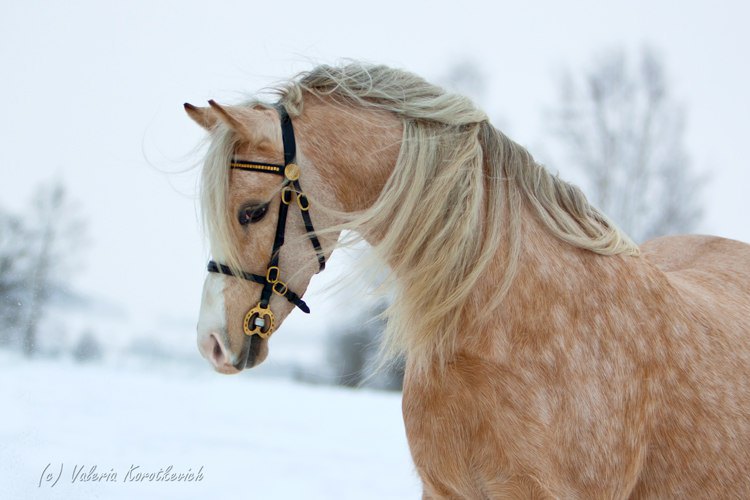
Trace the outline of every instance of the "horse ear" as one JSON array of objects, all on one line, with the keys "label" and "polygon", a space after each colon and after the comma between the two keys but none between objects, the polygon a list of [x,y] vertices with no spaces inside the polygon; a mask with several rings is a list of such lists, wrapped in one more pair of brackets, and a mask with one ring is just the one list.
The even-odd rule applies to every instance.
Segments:
[{"label": "horse ear", "polygon": [[208,100],[209,104],[216,113],[219,119],[236,132],[241,133],[247,129],[239,115],[239,113],[228,107],[226,108],[222,106],[213,100]]},{"label": "horse ear", "polygon": [[249,142],[258,144],[273,137],[265,128],[269,122],[267,115],[260,111],[248,107],[234,106],[223,106],[212,100],[208,100],[210,107],[197,107],[185,102],[185,110],[192,119],[206,130],[211,131],[220,121]]},{"label": "horse ear", "polygon": [[184,103],[184,109],[192,120],[205,129],[209,131],[215,126],[218,120],[213,108],[207,107],[197,107],[189,103]]},{"label": "horse ear", "polygon": [[207,102],[211,105],[210,111],[213,111],[217,119],[221,121],[238,135],[246,139],[250,142],[257,143],[261,142],[264,138],[262,125],[266,116],[261,112],[246,106],[223,106],[212,99]]}]

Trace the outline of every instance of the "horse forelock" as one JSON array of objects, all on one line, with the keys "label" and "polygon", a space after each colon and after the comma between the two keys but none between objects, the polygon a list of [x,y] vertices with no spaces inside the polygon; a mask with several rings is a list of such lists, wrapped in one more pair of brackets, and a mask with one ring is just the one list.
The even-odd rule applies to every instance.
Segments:
[{"label": "horse forelock", "polygon": [[211,253],[216,259],[220,259],[235,271],[240,269],[239,250],[235,241],[231,227],[231,219],[228,200],[229,194],[230,171],[229,166],[233,154],[239,139],[236,133],[227,126],[219,124],[211,133],[209,146],[201,174],[199,191],[200,196],[203,231],[208,240]]}]

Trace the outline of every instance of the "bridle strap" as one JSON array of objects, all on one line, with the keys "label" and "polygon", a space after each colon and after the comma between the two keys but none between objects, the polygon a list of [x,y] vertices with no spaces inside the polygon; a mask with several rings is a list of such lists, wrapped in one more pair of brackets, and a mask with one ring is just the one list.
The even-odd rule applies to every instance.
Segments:
[{"label": "bridle strap", "polygon": [[[309,201],[303,192],[298,178],[291,181],[298,198],[298,202],[307,234],[315,250],[319,265],[319,272],[324,270],[325,266],[325,257],[319,240],[315,232],[309,212]],[[282,133],[282,139],[284,151],[284,168],[288,165],[296,162],[296,144],[294,130],[291,118],[283,105],[277,104],[275,107],[280,117],[280,121]],[[289,183],[288,180],[285,185]]]},{"label": "bridle strap", "polygon": [[230,163],[230,168],[233,169],[264,172],[271,173],[283,176],[284,165],[273,164],[233,159]]},{"label": "bridle strap", "polygon": [[324,271],[326,262],[324,254],[319,240],[315,232],[309,212],[309,202],[305,194],[303,192],[299,180],[294,180],[292,184],[297,193],[298,198],[298,202],[306,231],[311,242],[315,250],[319,265],[319,272]]},{"label": "bridle strap", "polygon": [[294,131],[291,119],[288,114],[284,106],[276,103],[275,108],[279,114],[282,134],[282,139],[284,151],[284,164],[285,166],[295,162],[296,156],[296,144]]},{"label": "bridle strap", "polygon": [[[261,295],[257,306],[248,311],[244,323],[245,334],[257,334],[265,338],[272,333],[274,326],[274,316],[269,307],[271,296],[275,293],[282,296],[306,313],[311,311],[299,295],[289,290],[286,284],[280,280],[279,258],[280,250],[284,243],[288,209],[295,193],[307,235],[315,251],[319,266],[319,272],[325,268],[325,256],[311,220],[309,212],[309,200],[302,190],[299,178],[300,171],[296,162],[296,145],[292,121],[283,105],[277,104],[276,108],[280,118],[284,156],[284,165],[235,159],[230,162],[230,168],[240,170],[264,172],[285,177],[281,189],[281,197],[275,235],[270,260],[267,266],[265,276],[239,271],[236,275],[228,266],[209,260],[207,271],[241,278],[263,285]],[[267,318],[271,325],[263,331],[261,325],[268,325]]]},{"label": "bridle strap", "polygon": [[[234,277],[238,277],[253,282],[263,285],[265,285],[267,281],[265,276],[249,273],[242,271],[240,275],[235,274],[228,266],[210,260],[207,267],[208,272],[223,274]],[[278,293],[284,290],[281,286],[277,287],[277,293],[299,308],[305,313],[309,313],[310,309],[300,296],[287,288],[285,289],[284,293]]]},{"label": "bridle strap", "polygon": [[[281,199],[279,205],[279,209],[276,230],[271,254],[271,258],[266,269],[279,268],[279,252],[284,243],[286,224],[288,212],[288,205]],[[270,280],[266,279],[261,294],[259,305],[263,308],[268,308],[274,285]],[[288,183],[285,180],[284,186]]]}]

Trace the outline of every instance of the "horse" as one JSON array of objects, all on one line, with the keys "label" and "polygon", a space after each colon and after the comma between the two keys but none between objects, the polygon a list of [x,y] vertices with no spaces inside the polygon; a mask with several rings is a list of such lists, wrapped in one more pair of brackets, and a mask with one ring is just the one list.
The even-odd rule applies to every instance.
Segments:
[{"label": "horse", "polygon": [[382,352],[384,358],[403,354],[406,365],[402,405],[407,441],[426,499],[471,498],[750,498],[750,246],[739,241],[698,235],[663,237],[638,246],[574,186],[553,175],[523,148],[498,131],[472,102],[402,70],[353,62],[337,66],[321,65],[275,87],[276,103],[255,99],[236,105],[184,106],[189,116],[211,135],[199,186],[203,219],[213,258],[205,282],[197,331],[200,350],[218,372],[236,373],[259,364],[268,356],[268,339],[294,307],[308,310],[302,297],[313,274],[322,270],[342,231],[352,231],[371,245],[393,288]]}]

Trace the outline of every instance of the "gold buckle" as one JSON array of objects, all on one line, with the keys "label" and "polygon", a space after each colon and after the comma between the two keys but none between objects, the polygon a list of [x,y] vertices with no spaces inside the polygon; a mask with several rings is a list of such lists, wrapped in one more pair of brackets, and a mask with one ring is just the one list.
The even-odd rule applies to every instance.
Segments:
[{"label": "gold buckle", "polygon": [[[270,283],[276,283],[279,279],[280,275],[280,271],[279,267],[275,266],[270,266],[267,270],[266,276],[266,280]],[[275,277],[271,279],[271,275],[272,271],[275,271]]]},{"label": "gold buckle", "polygon": [[243,323],[243,330],[246,335],[251,336],[256,334],[266,340],[273,332],[275,328],[275,318],[273,312],[267,307],[262,307],[260,303],[252,308],[246,313]]},{"label": "gold buckle", "polygon": [[292,188],[287,185],[282,188],[281,195],[281,199],[284,204],[289,205],[291,204],[294,191]]},{"label": "gold buckle", "polygon": [[301,211],[308,211],[310,206],[309,200],[308,199],[304,193],[298,193],[296,200],[299,207]]},{"label": "gold buckle", "polygon": [[[272,288],[273,292],[281,296],[285,296],[288,290],[287,286],[284,282],[280,281],[276,281],[275,283],[274,281]],[[277,285],[280,285],[281,289],[277,289]]]}]

